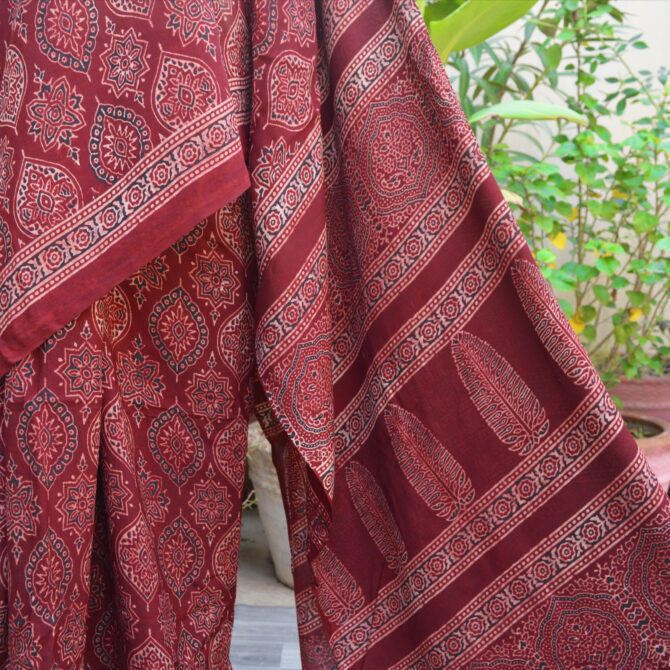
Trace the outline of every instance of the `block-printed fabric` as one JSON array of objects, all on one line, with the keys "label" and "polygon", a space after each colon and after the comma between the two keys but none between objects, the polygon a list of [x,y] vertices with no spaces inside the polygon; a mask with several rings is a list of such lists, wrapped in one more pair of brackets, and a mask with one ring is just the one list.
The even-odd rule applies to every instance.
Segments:
[{"label": "block-printed fabric", "polygon": [[413,0],[6,0],[0,7],[0,662],[7,668],[229,668],[249,410],[252,406],[271,443],[288,518],[302,661],[306,670],[488,668],[502,670],[667,668],[670,664],[670,505],[547,285],[477,145]]}]

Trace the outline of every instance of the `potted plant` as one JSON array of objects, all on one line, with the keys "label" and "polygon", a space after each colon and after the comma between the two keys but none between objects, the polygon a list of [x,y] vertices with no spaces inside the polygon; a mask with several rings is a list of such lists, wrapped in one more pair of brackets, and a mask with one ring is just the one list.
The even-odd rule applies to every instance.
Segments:
[{"label": "potted plant", "polygon": [[[501,21],[525,14],[523,30],[516,36],[476,42],[476,38],[494,27],[492,3],[472,3],[467,0],[439,0],[423,7],[429,30],[445,62],[465,112],[542,271],[607,387],[641,442],[646,439],[638,429],[641,420],[651,430],[647,413],[670,420],[670,347],[666,316],[670,300],[670,89],[666,72],[634,72],[626,58],[630,50],[648,48],[638,35],[629,34],[615,0],[554,0],[501,2]],[[670,452],[670,434],[661,420],[654,441]],[[618,77],[612,74],[611,62],[617,63]],[[476,11],[485,12],[474,21]]]}]

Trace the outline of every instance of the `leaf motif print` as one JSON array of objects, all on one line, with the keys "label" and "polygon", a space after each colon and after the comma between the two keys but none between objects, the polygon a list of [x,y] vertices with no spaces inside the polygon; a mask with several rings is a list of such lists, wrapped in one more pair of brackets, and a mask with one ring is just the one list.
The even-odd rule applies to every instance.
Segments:
[{"label": "leaf motif print", "polygon": [[538,399],[506,359],[484,340],[466,331],[460,331],[452,341],[451,347],[459,375],[470,397],[483,418],[495,433],[499,440],[508,446],[512,451],[523,455],[528,453],[548,431],[549,423],[545,410]]},{"label": "leaf motif print", "polygon": [[599,383],[599,377],[586,352],[560,307],[538,267],[527,260],[517,260],[511,271],[512,278],[524,309],[546,349],[563,371],[569,377],[578,385],[590,389]]},{"label": "leaf motif print", "polygon": [[371,472],[361,464],[353,461],[348,464],[346,472],[346,478],[352,501],[358,512],[365,527],[391,569],[398,573],[407,560],[407,551],[399,529],[383,492]]},{"label": "leaf motif print", "polygon": [[461,465],[446,448],[418,418],[410,412],[392,403],[385,409],[385,421],[397,459],[407,479],[428,506],[440,517],[452,521],[474,497],[475,492],[471,482]]},{"label": "leaf motif print", "polygon": [[337,625],[341,625],[359,609],[364,603],[364,597],[361,589],[354,577],[328,546],[324,546],[314,561],[313,568],[316,585],[317,599],[324,614],[329,620]]}]

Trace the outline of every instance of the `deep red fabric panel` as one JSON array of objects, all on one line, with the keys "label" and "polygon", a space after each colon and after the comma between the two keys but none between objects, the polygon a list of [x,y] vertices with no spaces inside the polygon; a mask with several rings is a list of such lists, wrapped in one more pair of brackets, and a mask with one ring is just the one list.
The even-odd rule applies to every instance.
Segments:
[{"label": "deep red fabric panel", "polygon": [[[226,667],[235,547],[222,543],[238,512],[230,488],[231,518],[216,524],[223,507],[222,497],[209,499],[202,513],[190,503],[202,481],[224,490],[227,462],[240,456],[237,432],[218,440],[206,403],[229,417],[246,417],[248,346],[255,350],[255,411],[271,440],[290,526],[303,668],[664,668],[670,663],[670,506],[539,270],[483,157],[412,0],[236,0],[183,4],[180,0],[13,0],[0,8],[4,41],[0,116],[0,213],[5,251],[0,300],[12,296],[3,309],[0,344],[11,366],[4,379],[6,651],[28,667],[48,667],[82,657],[92,667]],[[205,166],[204,176],[190,180],[159,211],[140,207],[143,217],[110,219],[112,246],[91,245],[91,263],[71,261],[50,270],[46,250],[53,236],[78,233],[89,225],[84,213],[116,191],[131,202],[135,193],[129,184],[137,168],[188,135],[180,152],[192,160],[190,128],[229,123],[213,162],[195,155],[193,174]],[[69,359],[91,338],[101,350],[113,350],[108,364],[118,383],[94,394],[105,416],[116,396],[128,417],[129,456],[122,486],[112,420],[85,430],[102,435],[98,461],[81,435],[91,415],[81,390],[72,388]],[[97,519],[107,520],[92,527],[89,498],[80,548],[64,507],[79,458],[89,460],[81,475],[98,497]],[[163,376],[165,401],[135,408],[133,390],[122,385],[126,359],[136,365],[146,356]],[[63,85],[94,94],[81,100],[69,92],[70,123],[56,131],[40,121],[46,97]],[[22,261],[32,253],[47,289],[15,293]],[[147,476],[164,483],[165,505],[175,512],[152,519],[156,502],[142,497]],[[94,315],[100,304],[113,323],[133,323],[114,340],[114,328],[95,329]],[[89,589],[87,625],[68,629]],[[253,320],[234,316],[244,295],[253,304]],[[206,458],[182,462],[199,435]],[[36,575],[69,574],[39,592]],[[231,263],[239,269],[233,304],[222,297],[230,290]],[[40,533],[19,512],[34,508],[40,514]],[[46,214],[52,203],[74,210],[61,220]],[[145,128],[153,149],[129,164],[129,150],[143,153]],[[236,252],[235,239],[248,239],[252,253]],[[132,579],[141,556],[145,580]],[[162,262],[167,282],[155,284]],[[167,563],[166,547],[181,543]]]},{"label": "deep red fabric panel", "polygon": [[207,216],[242,193],[249,185],[235,105],[223,62],[216,15],[208,4],[145,0],[47,0],[35,3],[13,0],[0,7],[0,71],[2,75],[0,113],[0,373],[22,357],[53,332]]},{"label": "deep red fabric panel", "polygon": [[253,272],[248,199],[244,196],[210,217],[111,290],[10,369],[0,391],[3,413],[0,429],[3,493],[0,663],[7,668],[227,668],[235,595],[242,489],[244,480],[253,331],[248,289]]}]

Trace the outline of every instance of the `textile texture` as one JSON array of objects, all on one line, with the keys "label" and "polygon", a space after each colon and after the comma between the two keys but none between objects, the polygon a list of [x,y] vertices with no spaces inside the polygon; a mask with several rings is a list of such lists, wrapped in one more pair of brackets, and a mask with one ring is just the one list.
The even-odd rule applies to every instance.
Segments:
[{"label": "textile texture", "polygon": [[670,507],[534,260],[471,132],[413,0],[202,0],[9,0],[0,5],[0,372],[2,376],[2,542],[0,656],[8,668],[228,668],[248,409],[252,405],[272,445],[288,518],[303,668],[309,670],[443,668],[666,668],[670,662]]}]

